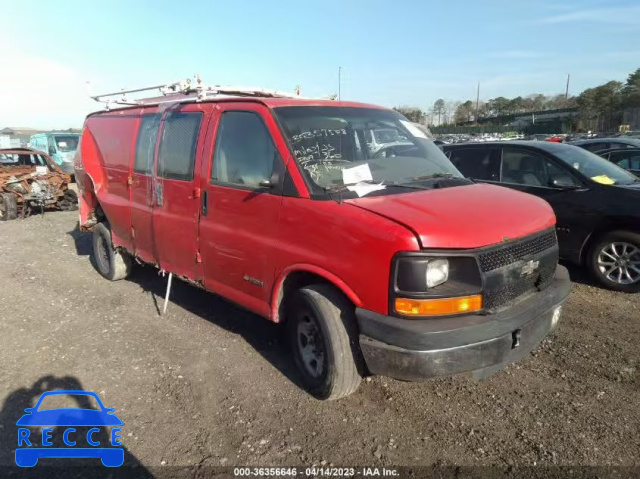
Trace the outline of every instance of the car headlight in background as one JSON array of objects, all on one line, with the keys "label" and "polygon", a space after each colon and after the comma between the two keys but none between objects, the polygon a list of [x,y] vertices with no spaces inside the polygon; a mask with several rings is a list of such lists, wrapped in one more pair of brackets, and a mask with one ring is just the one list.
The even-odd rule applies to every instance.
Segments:
[{"label": "car headlight in background", "polygon": [[449,261],[446,259],[435,259],[427,262],[426,275],[426,288],[432,288],[441,284],[447,281],[449,276]]}]

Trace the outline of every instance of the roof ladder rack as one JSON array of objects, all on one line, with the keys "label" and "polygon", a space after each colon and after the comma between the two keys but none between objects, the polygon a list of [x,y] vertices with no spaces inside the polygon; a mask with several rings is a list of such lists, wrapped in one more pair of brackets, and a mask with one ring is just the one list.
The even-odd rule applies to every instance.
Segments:
[{"label": "roof ladder rack", "polygon": [[[212,86],[205,86],[197,74],[193,81],[189,79],[163,85],[156,85],[147,87],[125,90],[93,96],[90,97],[97,102],[105,103],[107,110],[116,105],[136,106],[141,105],[156,105],[171,102],[178,102],[192,99],[196,101],[201,101],[222,96],[247,97],[290,98],[304,98],[299,95],[300,90],[297,86],[295,94],[280,91],[257,88],[251,88],[231,86],[226,87],[218,85]],[[128,98],[127,95],[144,92],[154,91],[158,91],[159,95],[141,98]]]}]

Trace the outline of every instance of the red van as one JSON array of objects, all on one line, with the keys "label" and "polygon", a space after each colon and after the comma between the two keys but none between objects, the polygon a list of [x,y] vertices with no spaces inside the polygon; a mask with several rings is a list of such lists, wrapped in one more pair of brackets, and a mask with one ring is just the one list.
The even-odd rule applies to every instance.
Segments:
[{"label": "red van", "polygon": [[[80,227],[93,233],[93,255],[99,272],[110,281],[127,277],[136,258],[235,302],[273,322],[286,324],[294,359],[306,387],[318,398],[333,399],[352,394],[367,373],[412,380],[472,371],[481,378],[528,354],[556,325],[571,285],[566,269],[559,266],[554,214],[547,202],[527,194],[465,179],[420,129],[394,110],[358,103],[280,97],[276,95],[238,92],[234,95],[192,96],[178,101],[152,102],[88,115],[75,163],[80,192]],[[372,131],[395,131],[392,143],[371,146]]]}]

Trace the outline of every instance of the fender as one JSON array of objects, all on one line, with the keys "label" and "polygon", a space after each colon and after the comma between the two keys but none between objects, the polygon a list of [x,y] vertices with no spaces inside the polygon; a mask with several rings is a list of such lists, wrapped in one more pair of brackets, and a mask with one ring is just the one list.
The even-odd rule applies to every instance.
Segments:
[{"label": "fender", "polygon": [[[96,222],[95,210],[98,205],[93,179],[90,174],[85,171],[83,171],[82,175],[76,175],[76,181],[78,186],[79,200],[79,226],[82,231],[86,232],[91,231]],[[83,180],[78,181],[79,177]]]},{"label": "fender", "polygon": [[295,264],[284,269],[278,276],[277,280],[275,281],[271,296],[271,320],[277,323],[280,323],[279,312],[279,308],[282,298],[282,290],[285,279],[292,273],[299,272],[305,272],[314,274],[323,278],[338,288],[344,294],[358,307],[362,307],[362,302],[352,289],[342,280],[332,273],[320,267],[309,264]]}]

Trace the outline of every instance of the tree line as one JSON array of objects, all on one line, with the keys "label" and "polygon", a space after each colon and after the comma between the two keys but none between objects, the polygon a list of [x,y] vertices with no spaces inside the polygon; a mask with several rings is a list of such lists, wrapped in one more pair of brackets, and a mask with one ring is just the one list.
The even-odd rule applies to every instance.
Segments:
[{"label": "tree line", "polygon": [[626,108],[640,107],[640,67],[635,72],[629,75],[626,82],[612,81],[585,90],[577,96],[534,94],[509,98],[501,96],[485,101],[446,101],[442,99],[436,100],[431,108],[426,110],[416,107],[398,107],[394,108],[413,122],[430,125],[457,125],[478,123],[492,118],[528,112],[572,108],[578,108],[579,119],[584,128],[596,131],[614,130],[622,121],[622,113]]}]

